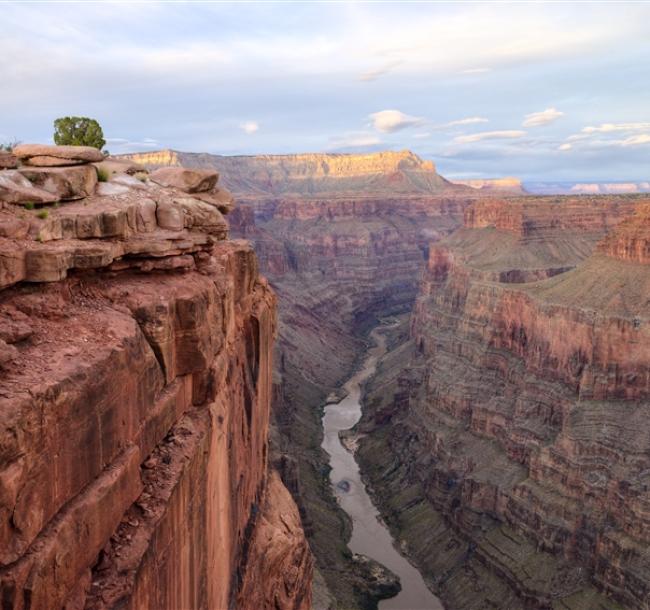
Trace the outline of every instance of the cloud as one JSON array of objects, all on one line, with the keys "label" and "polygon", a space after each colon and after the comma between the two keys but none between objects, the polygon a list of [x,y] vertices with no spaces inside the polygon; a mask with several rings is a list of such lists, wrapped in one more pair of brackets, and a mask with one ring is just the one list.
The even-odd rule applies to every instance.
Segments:
[{"label": "cloud", "polygon": [[382,142],[380,138],[375,134],[366,132],[353,132],[338,136],[334,136],[330,138],[330,145],[327,150],[340,150],[373,147],[380,145]]},{"label": "cloud", "polygon": [[466,69],[461,71],[461,74],[465,74],[469,75],[476,74],[482,74],[487,73],[492,71],[492,69],[490,68],[485,67],[482,67],[478,68],[474,68]]},{"label": "cloud", "polygon": [[502,130],[498,131],[479,132],[474,134],[465,135],[454,138],[454,142],[461,144],[472,143],[484,140],[501,139],[516,139],[525,136],[527,132],[519,130]]},{"label": "cloud", "polygon": [[367,82],[374,81],[383,76],[394,70],[398,66],[404,62],[400,60],[385,64],[384,66],[377,69],[364,72],[360,75],[359,80]]},{"label": "cloud", "polygon": [[527,114],[523,123],[522,126],[527,127],[543,126],[552,123],[564,115],[564,113],[552,107],[544,110],[544,111]]},{"label": "cloud", "polygon": [[[635,122],[633,123],[604,123],[598,126],[588,126],[583,128],[580,133],[571,135],[566,138],[566,143],[560,146],[558,150],[569,150],[576,145],[582,148],[594,149],[613,148],[627,148],[645,145],[650,143],[650,123],[644,122]],[[626,136],[621,138],[619,134]],[[639,131],[643,133],[634,133]]]},{"label": "cloud", "polygon": [[259,130],[259,126],[258,122],[254,121],[246,121],[241,124],[240,127],[245,133],[251,135],[255,133]]},{"label": "cloud", "polygon": [[620,123],[616,124],[610,123],[605,123],[598,126],[588,126],[583,128],[582,132],[586,134],[619,132],[640,131],[650,131],[650,123],[646,122],[637,122],[635,123]]},{"label": "cloud", "polygon": [[475,116],[452,121],[440,126],[443,127],[449,127],[465,125],[489,122],[487,118]]},{"label": "cloud", "polygon": [[417,133],[413,134],[413,138],[420,139],[422,139],[427,138],[431,136],[431,133],[429,132],[420,132],[422,133]]},{"label": "cloud", "polygon": [[368,115],[372,122],[373,127],[379,131],[385,133],[390,133],[423,123],[423,119],[405,114],[398,110],[384,110]]},{"label": "cloud", "polygon": [[139,140],[132,140],[125,138],[115,138],[107,137],[106,139],[107,147],[114,153],[160,148],[161,144],[158,140],[151,138],[143,138]]},{"label": "cloud", "polygon": [[624,147],[632,146],[636,146],[650,143],[650,134],[637,134],[639,135],[631,136],[621,141],[620,140],[620,145]]}]

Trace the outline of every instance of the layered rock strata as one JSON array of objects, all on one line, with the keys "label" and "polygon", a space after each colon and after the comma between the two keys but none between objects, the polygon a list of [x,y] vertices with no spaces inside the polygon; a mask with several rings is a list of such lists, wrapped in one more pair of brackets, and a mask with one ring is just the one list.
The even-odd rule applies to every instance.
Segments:
[{"label": "layered rock strata", "polygon": [[[248,242],[228,239],[228,228],[217,204],[210,204],[178,188],[161,186],[117,172],[82,201],[29,209],[5,196],[0,213],[0,579],[1,607],[14,609],[89,608],[310,608],[312,560],[295,505],[276,475],[268,473],[268,426],[272,387],[272,353],[275,330],[275,296],[257,270],[257,260]],[[201,187],[225,200],[214,175]]]},{"label": "layered rock strata", "polygon": [[[397,343],[368,389],[359,456],[388,522],[451,608],[647,608],[650,591],[647,521],[649,463],[647,413],[650,402],[649,306],[650,270],[648,266],[649,204],[642,198],[580,200],[479,203],[466,211],[465,227],[431,249],[412,318],[408,340]],[[608,233],[596,248],[593,244],[598,234]],[[521,270],[513,271],[513,261],[520,261]],[[584,256],[591,243],[593,254]]]}]

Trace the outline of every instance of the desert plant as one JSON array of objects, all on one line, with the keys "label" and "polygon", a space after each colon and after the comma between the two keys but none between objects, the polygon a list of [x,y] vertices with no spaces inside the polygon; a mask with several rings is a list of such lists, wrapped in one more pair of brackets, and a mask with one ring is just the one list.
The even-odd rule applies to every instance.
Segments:
[{"label": "desert plant", "polygon": [[35,215],[40,219],[46,219],[49,215],[49,211],[47,210],[41,210]]},{"label": "desert plant", "polygon": [[10,142],[0,143],[0,152],[12,152],[15,147],[21,143],[17,140],[15,140]]},{"label": "desert plant", "polygon": [[24,203],[24,207],[29,210],[33,210],[35,206],[34,202],[29,201],[31,202],[26,202]]},{"label": "desert plant", "polygon": [[99,182],[107,182],[109,179],[109,171],[102,167],[97,167],[97,177]]},{"label": "desert plant", "polygon": [[103,134],[102,128],[96,120],[88,117],[78,117],[72,116],[59,118],[54,121],[54,142],[58,145],[82,145],[95,147],[101,150],[106,143]]}]

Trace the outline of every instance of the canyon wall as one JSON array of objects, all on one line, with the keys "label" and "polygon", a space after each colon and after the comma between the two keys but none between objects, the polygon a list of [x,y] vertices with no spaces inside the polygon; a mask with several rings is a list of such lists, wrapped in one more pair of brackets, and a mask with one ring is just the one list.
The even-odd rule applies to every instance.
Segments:
[{"label": "canyon wall", "polygon": [[545,198],[477,203],[466,210],[464,227],[431,248],[406,338],[396,340],[368,388],[358,456],[391,528],[450,608],[648,608],[650,573],[648,548],[650,360],[650,269],[648,265],[650,227],[648,198]]},{"label": "canyon wall", "polygon": [[[112,162],[101,167],[106,182],[97,183],[95,166],[79,165],[92,182],[75,180],[78,167],[36,168],[43,180],[23,180],[27,172],[20,168],[0,172],[0,551],[0,595],[3,610],[139,608],[174,609],[263,608],[305,610],[311,606],[312,559],[296,505],[268,463],[269,414],[273,388],[273,345],[276,332],[276,296],[258,270],[256,257],[249,242],[228,239],[228,226],[222,215],[233,206],[228,194],[217,186],[215,172],[132,177],[140,168]],[[46,154],[56,159],[76,152],[50,146]],[[31,157],[23,150],[25,167]]]},{"label": "canyon wall", "polygon": [[416,295],[419,275],[431,244],[460,226],[467,203],[478,196],[472,189],[452,185],[438,175],[433,165],[408,152],[361,155],[300,155],[229,157],[163,151],[128,156],[130,160],[153,167],[169,164],[219,168],[231,181],[223,183],[237,195],[238,206],[231,216],[232,232],[253,242],[262,268],[279,297],[279,316],[274,387],[274,428],[271,457],[299,505],[303,524],[316,558],[317,570],[314,592],[316,608],[373,608],[383,591],[375,582],[368,563],[352,558],[346,544],[350,534],[350,523],[333,496],[328,475],[328,460],[322,449],[321,412],[326,397],[344,381],[366,349],[365,335],[381,316],[410,312]]}]

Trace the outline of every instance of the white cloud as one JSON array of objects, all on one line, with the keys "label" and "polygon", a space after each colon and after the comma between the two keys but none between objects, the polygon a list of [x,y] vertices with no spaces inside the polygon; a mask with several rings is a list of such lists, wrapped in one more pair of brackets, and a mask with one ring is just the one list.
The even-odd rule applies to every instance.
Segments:
[{"label": "white cloud", "polygon": [[394,70],[398,66],[404,62],[400,61],[394,61],[389,63],[388,63],[381,67],[376,69],[367,71],[362,73],[359,78],[360,80],[365,82],[374,81],[383,76]]},{"label": "white cloud", "polygon": [[374,128],[383,133],[390,133],[416,125],[421,124],[424,119],[405,114],[398,110],[385,110],[368,115]]},{"label": "white cloud", "polygon": [[330,138],[331,145],[327,148],[330,150],[371,147],[381,144],[381,140],[376,134],[365,132],[352,132],[339,136],[335,136]]},{"label": "white cloud", "polygon": [[499,139],[516,139],[525,136],[527,132],[519,130],[501,130],[499,131],[495,131],[481,132],[473,134],[465,135],[454,138],[454,142],[461,144],[472,143],[484,140]]},{"label": "white cloud", "polygon": [[465,125],[471,124],[484,123],[489,122],[487,118],[475,116],[452,121],[440,126],[443,127],[449,127]]},{"label": "white cloud", "polygon": [[565,144],[561,144],[558,148],[558,150],[563,151],[571,150],[573,148],[572,144],[568,143],[563,143]]},{"label": "white cloud", "polygon": [[422,133],[417,133],[413,134],[413,138],[422,139],[427,138],[431,136],[431,133],[429,132],[420,132]]},{"label": "white cloud", "polygon": [[481,68],[474,68],[466,69],[461,71],[461,74],[466,74],[470,75],[475,74],[481,74],[491,72],[492,70],[491,68],[483,67]]},{"label": "white cloud", "polygon": [[620,145],[624,147],[632,146],[636,146],[650,143],[650,134],[640,134],[632,136],[620,141]]},{"label": "white cloud", "polygon": [[544,111],[527,114],[523,123],[522,126],[527,127],[543,126],[552,123],[564,115],[564,113],[552,107],[544,110]]},{"label": "white cloud", "polygon": [[241,124],[240,127],[245,133],[250,135],[253,134],[259,130],[259,126],[258,122],[254,121],[246,121]]},{"label": "white cloud", "polygon": [[640,131],[650,131],[650,123],[646,122],[637,122],[635,123],[620,123],[616,124],[610,123],[605,123],[598,126],[588,126],[583,128],[582,132],[586,134],[619,132]]}]

